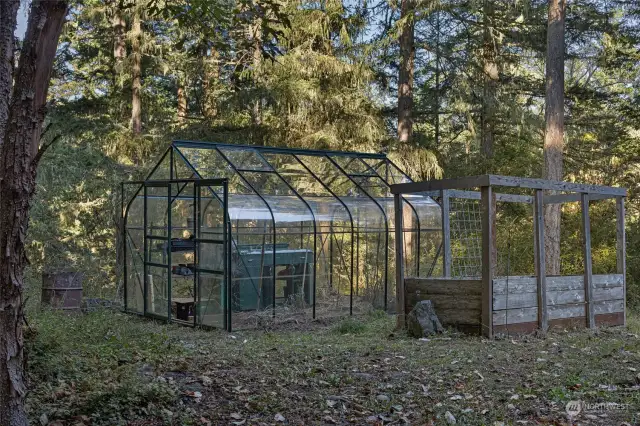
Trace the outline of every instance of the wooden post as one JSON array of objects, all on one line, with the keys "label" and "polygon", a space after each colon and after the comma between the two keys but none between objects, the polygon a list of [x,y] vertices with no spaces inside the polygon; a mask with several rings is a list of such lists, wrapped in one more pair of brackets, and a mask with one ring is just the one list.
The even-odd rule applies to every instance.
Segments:
[{"label": "wooden post", "polygon": [[535,255],[536,265],[537,289],[538,313],[538,325],[541,330],[546,332],[548,328],[548,316],[546,278],[545,252],[544,237],[544,209],[543,202],[544,198],[543,191],[539,189],[535,191],[534,204]]},{"label": "wooden post", "polygon": [[405,328],[405,297],[404,274],[403,247],[403,208],[401,194],[394,194],[395,229],[395,244],[396,252],[395,256],[396,266],[396,300],[397,322],[397,328]]},{"label": "wooden post", "polygon": [[492,282],[495,269],[495,260],[494,256],[495,248],[495,199],[491,186],[481,187],[482,233],[482,307],[481,322],[482,334],[489,338],[493,338],[493,311],[492,313],[493,299]]},{"label": "wooden post", "polygon": [[449,192],[446,190],[440,190],[441,204],[442,228],[443,263],[443,277],[451,277],[451,266],[452,258],[450,236],[450,213]]},{"label": "wooden post", "polygon": [[588,193],[581,193],[582,225],[583,236],[584,278],[584,284],[586,311],[587,328],[595,328],[595,314],[594,305],[592,302],[593,287],[592,289],[592,265],[591,242],[590,222],[589,211],[589,197]]},{"label": "wooden post", "polygon": [[617,235],[617,273],[623,275],[623,296],[624,300],[623,305],[623,323],[626,327],[626,246],[625,223],[625,212],[624,197],[616,197],[616,205],[617,219],[616,223]]}]

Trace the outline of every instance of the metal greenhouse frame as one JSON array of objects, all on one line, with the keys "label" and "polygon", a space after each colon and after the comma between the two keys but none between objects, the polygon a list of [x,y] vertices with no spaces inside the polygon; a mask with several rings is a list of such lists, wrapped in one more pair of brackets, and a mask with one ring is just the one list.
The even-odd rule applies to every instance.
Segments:
[{"label": "metal greenhouse frame", "polygon": [[[228,329],[256,326],[275,319],[286,320],[300,316],[319,317],[352,314],[373,308],[386,309],[395,298],[395,268],[394,259],[395,219],[391,185],[412,182],[385,154],[295,149],[174,140],[145,180],[122,183],[124,300],[125,311],[194,326],[210,326]],[[442,274],[439,258],[442,244],[441,208],[427,195],[411,194],[404,197],[403,223],[405,270],[421,276]]]}]

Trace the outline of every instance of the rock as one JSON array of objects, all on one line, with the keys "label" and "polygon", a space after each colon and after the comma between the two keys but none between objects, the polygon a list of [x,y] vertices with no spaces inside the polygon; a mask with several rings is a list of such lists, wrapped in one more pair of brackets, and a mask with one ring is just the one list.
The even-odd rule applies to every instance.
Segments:
[{"label": "rock", "polygon": [[285,422],[286,419],[285,418],[282,414],[278,413],[274,416],[274,420],[277,422]]},{"label": "rock", "polygon": [[422,300],[416,304],[407,317],[407,331],[410,336],[417,338],[421,338],[432,335],[436,333],[442,333],[444,330],[436,314],[431,301],[429,300]]},{"label": "rock", "polygon": [[454,425],[457,423],[456,419],[450,411],[446,411],[445,414],[445,419],[448,425]]},{"label": "rock", "polygon": [[39,419],[40,423],[42,426],[46,426],[49,422],[49,421],[48,417],[46,413],[43,413],[40,417]]},{"label": "rock", "polygon": [[382,394],[376,396],[376,400],[379,402],[386,402],[390,401],[390,400],[389,396]]}]

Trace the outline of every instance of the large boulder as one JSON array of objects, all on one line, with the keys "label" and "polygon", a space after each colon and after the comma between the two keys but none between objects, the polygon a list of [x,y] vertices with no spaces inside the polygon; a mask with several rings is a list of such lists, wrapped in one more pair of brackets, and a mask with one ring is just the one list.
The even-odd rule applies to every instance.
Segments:
[{"label": "large boulder", "polygon": [[407,317],[407,331],[409,335],[416,338],[420,338],[443,332],[443,328],[436,314],[431,301],[429,300],[422,300],[417,303]]}]

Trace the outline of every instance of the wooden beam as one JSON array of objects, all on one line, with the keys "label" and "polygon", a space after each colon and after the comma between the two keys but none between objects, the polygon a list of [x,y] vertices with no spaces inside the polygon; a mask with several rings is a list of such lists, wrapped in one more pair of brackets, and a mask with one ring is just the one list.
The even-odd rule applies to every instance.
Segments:
[{"label": "wooden beam", "polygon": [[595,328],[595,312],[592,299],[593,291],[592,261],[591,244],[590,218],[589,213],[589,194],[583,193],[581,199],[583,243],[584,265],[584,284],[586,312],[587,326],[589,328]]},{"label": "wooden beam", "polygon": [[573,192],[593,194],[601,194],[615,196],[627,196],[625,188],[565,182],[541,179],[493,175],[481,175],[477,176],[450,179],[434,180],[419,182],[414,182],[391,185],[391,192],[394,194],[400,193],[405,194],[421,192],[437,191],[445,189],[460,190],[489,186],[499,186],[549,190],[569,192]]},{"label": "wooden beam", "polygon": [[401,194],[394,194],[395,231],[395,242],[396,282],[396,300],[397,322],[397,327],[401,329],[405,327],[405,297],[403,247],[403,208]]},{"label": "wooden beam", "polygon": [[[581,202],[581,193],[575,193],[573,194],[567,194],[549,195],[545,196],[544,200],[544,204],[559,204],[573,202]],[[602,200],[614,198],[618,196],[607,194],[590,194],[590,201],[598,200]]]},{"label": "wooden beam", "polygon": [[535,253],[536,267],[537,294],[538,310],[538,326],[543,332],[547,332],[548,326],[547,288],[546,277],[545,250],[544,220],[543,203],[544,196],[542,189],[535,190],[534,205]]},{"label": "wooden beam", "polygon": [[450,231],[450,215],[449,190],[440,190],[441,204],[442,228],[443,261],[443,277],[451,277],[451,258],[452,254],[451,250]]},{"label": "wooden beam", "polygon": [[482,322],[481,327],[483,335],[489,338],[493,338],[493,291],[492,289],[495,266],[494,258],[495,244],[495,198],[491,187],[485,186],[481,188],[482,236],[482,313],[481,318]]},{"label": "wooden beam", "polygon": [[625,210],[624,197],[617,197],[616,202],[616,216],[617,242],[616,246],[617,258],[617,273],[622,275],[623,279],[623,296],[624,302],[623,319],[623,323],[626,327],[626,245],[625,222]]},{"label": "wooden beam", "polygon": [[405,183],[391,185],[390,189],[392,194],[396,194],[400,193],[405,194],[430,191],[436,190],[437,191],[445,189],[467,189],[481,187],[490,185],[488,175],[483,175],[481,176],[476,176],[460,178],[435,180]]},{"label": "wooden beam", "polygon": [[493,175],[487,175],[489,181],[489,185],[494,186],[519,187],[524,188],[563,191],[596,194],[607,194],[616,196],[626,196],[626,189],[618,187],[614,187],[575,183],[542,179]]},{"label": "wooden beam", "polygon": [[[531,196],[515,194],[495,193],[496,200],[500,202],[504,202],[525,203],[529,204],[533,203],[533,199]],[[449,194],[449,198],[457,198],[479,200],[481,199],[481,195],[479,191],[455,190],[447,190]],[[421,195],[425,195],[433,197],[437,197],[441,196],[441,190],[439,191],[431,191],[421,192]]]},{"label": "wooden beam", "polygon": [[499,202],[506,202],[521,203],[532,204],[534,199],[530,196],[524,195],[514,194],[496,193],[496,200]]}]

